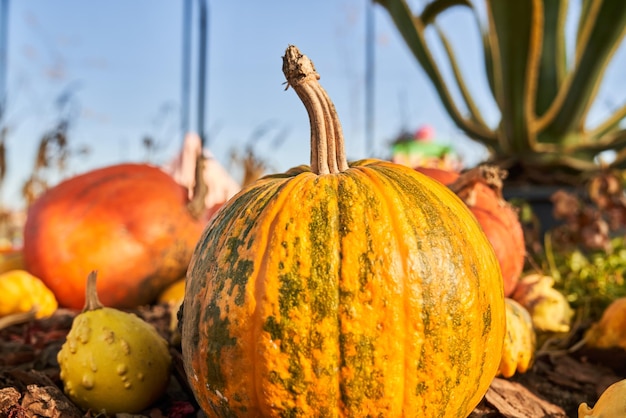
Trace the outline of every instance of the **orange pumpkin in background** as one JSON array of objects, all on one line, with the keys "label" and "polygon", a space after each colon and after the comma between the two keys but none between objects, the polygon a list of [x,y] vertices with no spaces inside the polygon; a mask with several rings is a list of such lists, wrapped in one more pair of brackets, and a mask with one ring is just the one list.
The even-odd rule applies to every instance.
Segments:
[{"label": "orange pumpkin in background", "polygon": [[25,226],[23,252],[26,269],[39,278],[54,292],[61,306],[78,309],[84,306],[85,279],[91,271],[98,270],[98,292],[103,303],[109,307],[126,308],[152,302],[163,289],[184,275],[192,253],[206,223],[206,212],[199,219],[193,216],[187,206],[189,202],[187,190],[176,182],[172,177],[157,167],[146,164],[120,164],[94,170],[65,180],[40,196],[29,208]]},{"label": "orange pumpkin in background", "polygon": [[415,170],[424,174],[425,174],[434,179],[437,180],[447,186],[453,183],[459,178],[460,174],[456,171],[452,171],[431,167],[416,167]]},{"label": "orange pumpkin in background", "polygon": [[501,195],[501,182],[504,172],[491,166],[479,166],[462,174],[455,172],[436,168],[422,167],[414,168],[419,172],[437,180],[449,187],[463,199],[480,224],[493,247],[499,262],[503,276],[505,296],[510,296],[514,291],[523,270],[526,251],[523,230],[517,212],[514,207],[504,200]]}]

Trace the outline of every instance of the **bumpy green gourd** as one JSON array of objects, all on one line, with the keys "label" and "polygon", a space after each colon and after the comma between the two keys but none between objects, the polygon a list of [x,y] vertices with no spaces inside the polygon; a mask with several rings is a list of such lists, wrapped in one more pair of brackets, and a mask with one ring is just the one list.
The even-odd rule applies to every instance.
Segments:
[{"label": "bumpy green gourd", "polygon": [[166,340],[159,335],[154,327],[133,314],[101,306],[96,291],[96,275],[92,272],[88,279],[86,304],[83,312],[76,316],[66,340],[58,355],[58,360],[65,392],[72,401],[83,408],[97,411],[104,410],[109,414],[122,412],[135,413],[148,407],[162,395],[167,387],[170,373],[171,359]]}]

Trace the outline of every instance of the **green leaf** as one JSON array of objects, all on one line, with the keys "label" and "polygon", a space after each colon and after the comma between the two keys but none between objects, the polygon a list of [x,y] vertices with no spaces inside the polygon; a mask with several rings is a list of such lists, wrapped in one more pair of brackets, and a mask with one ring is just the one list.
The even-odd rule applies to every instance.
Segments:
[{"label": "green leaf", "polygon": [[619,130],[609,133],[594,141],[589,141],[581,142],[570,148],[574,152],[582,151],[583,152],[590,152],[597,154],[603,151],[611,149],[619,149],[626,146],[626,129]]},{"label": "green leaf", "polygon": [[584,21],[579,34],[580,43],[576,47],[576,62],[568,80],[562,85],[556,105],[554,118],[545,129],[558,134],[564,134],[572,130],[581,130],[584,126],[586,115],[595,98],[607,66],[624,36],[626,32],[626,2],[622,0],[597,0],[590,3],[588,14],[580,16]]},{"label": "green leaf", "polygon": [[540,68],[537,89],[536,107],[535,111],[537,115],[542,115],[547,111],[557,95],[559,88],[563,81],[566,72],[565,23],[567,14],[568,0],[544,0],[543,41],[540,63]]},{"label": "green leaf", "polygon": [[626,104],[625,104],[595,128],[588,135],[594,140],[600,139],[605,135],[616,129],[620,126],[621,122],[626,119]]},{"label": "green leaf", "polygon": [[483,125],[487,125],[472,97],[465,82],[451,45],[444,33],[437,25],[436,27],[437,33],[439,36],[453,71],[453,72],[457,85],[470,114],[470,118],[477,123]]},{"label": "green leaf", "polygon": [[[477,26],[481,28],[481,34],[483,46],[484,60],[485,70],[489,87],[494,98],[499,107],[503,106],[497,94],[500,88],[496,88],[496,86],[501,84],[499,73],[495,69],[494,55],[492,49],[492,37],[488,28],[482,28],[478,16],[474,13],[477,22]],[[497,47],[497,42],[493,47]]]},{"label": "green leaf", "polygon": [[[581,4],[580,15],[577,28],[576,35],[576,45],[583,43],[581,38],[583,34],[586,21],[585,17],[590,16],[591,8],[595,0],[582,0]],[[575,59],[577,62],[580,57],[575,56]]]},{"label": "green leaf", "polygon": [[504,141],[508,147],[507,151],[513,153],[534,148],[535,136],[532,126],[534,119],[534,108],[538,67],[541,49],[542,16],[543,12],[540,0],[517,1],[488,0],[487,5],[487,11],[490,18],[490,23],[494,26],[491,31],[493,35],[492,42],[497,43],[498,62],[493,65],[501,74],[501,86],[496,85],[496,94],[502,115],[501,127]]},{"label": "green leaf", "polygon": [[463,6],[472,7],[471,3],[467,0],[434,0],[427,4],[423,9],[420,17],[425,26],[427,26],[435,21],[436,17],[448,9],[454,6]]},{"label": "green leaf", "polygon": [[[618,152],[614,161],[609,166],[613,168],[626,169],[626,148],[623,148]],[[615,141],[622,141],[626,140],[626,129],[623,129],[612,134]]]},{"label": "green leaf", "polygon": [[444,107],[453,121],[471,137],[488,145],[496,142],[496,134],[486,126],[481,125],[463,117],[454,101],[426,42],[424,31],[424,25],[420,17],[413,15],[405,0],[374,0],[387,10],[399,32],[435,87]]}]

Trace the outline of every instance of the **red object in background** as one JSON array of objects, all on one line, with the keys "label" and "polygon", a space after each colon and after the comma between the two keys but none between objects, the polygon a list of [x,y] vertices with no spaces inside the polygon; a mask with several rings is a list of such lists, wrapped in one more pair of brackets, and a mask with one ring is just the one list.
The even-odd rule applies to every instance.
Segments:
[{"label": "red object in background", "polygon": [[428,125],[423,125],[416,131],[414,136],[415,140],[421,141],[425,141],[426,142],[431,140],[434,139],[435,135],[435,130],[432,126]]},{"label": "red object in background", "polygon": [[48,190],[35,201],[29,209],[24,230],[24,242],[23,251],[25,267],[32,274],[40,278],[55,294],[61,306],[77,309],[83,308],[87,276],[93,269],[98,271],[98,290],[101,301],[106,306],[121,308],[133,307],[152,302],[167,285],[183,277],[195,246],[206,224],[206,219],[195,220],[187,209],[188,198],[186,190],[160,168],[145,164],[120,164],[95,170],[69,179]]},{"label": "red object in background", "polygon": [[[471,184],[472,190],[462,193],[472,195],[471,203],[463,199],[481,226],[492,246],[499,262],[503,276],[505,296],[510,296],[516,287],[523,270],[526,251],[523,230],[516,210],[499,196],[495,191],[485,184],[478,182]],[[447,186],[451,186],[462,174],[455,172],[434,168],[418,167],[417,171],[439,181]]]}]

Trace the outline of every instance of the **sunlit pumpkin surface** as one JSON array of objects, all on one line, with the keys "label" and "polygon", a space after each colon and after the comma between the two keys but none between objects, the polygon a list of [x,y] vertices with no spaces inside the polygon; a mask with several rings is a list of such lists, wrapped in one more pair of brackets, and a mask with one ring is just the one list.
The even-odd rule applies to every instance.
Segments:
[{"label": "sunlit pumpkin surface", "polygon": [[24,232],[24,261],[28,271],[41,279],[56,295],[61,306],[77,309],[83,308],[86,278],[90,271],[97,270],[100,278],[98,290],[102,301],[108,306],[130,308],[152,302],[165,287],[184,275],[196,243],[206,225],[206,221],[194,219],[187,209],[186,190],[159,168],[145,164],[118,164],[90,171],[65,180],[43,194],[30,206]]},{"label": "sunlit pumpkin surface", "polygon": [[446,187],[409,168],[376,160],[366,160],[350,164],[350,169],[339,173],[316,175],[303,165],[284,174],[264,177],[232,198],[207,228],[199,242],[189,267],[182,330],[183,357],[190,382],[204,411],[215,416],[347,417],[351,416],[412,417],[466,417],[479,402],[496,373],[500,362],[505,328],[505,313],[501,272],[492,249],[476,221],[462,201]]},{"label": "sunlit pumpkin surface", "polygon": [[[486,184],[476,183],[467,186],[473,196],[471,203],[466,202],[475,216],[493,247],[499,262],[503,278],[504,294],[509,297],[516,288],[524,267],[526,256],[526,249],[523,230],[516,210],[499,196],[500,195]],[[459,173],[428,167],[418,167],[416,170],[433,178],[440,181],[444,184],[450,186],[461,177]]]}]

